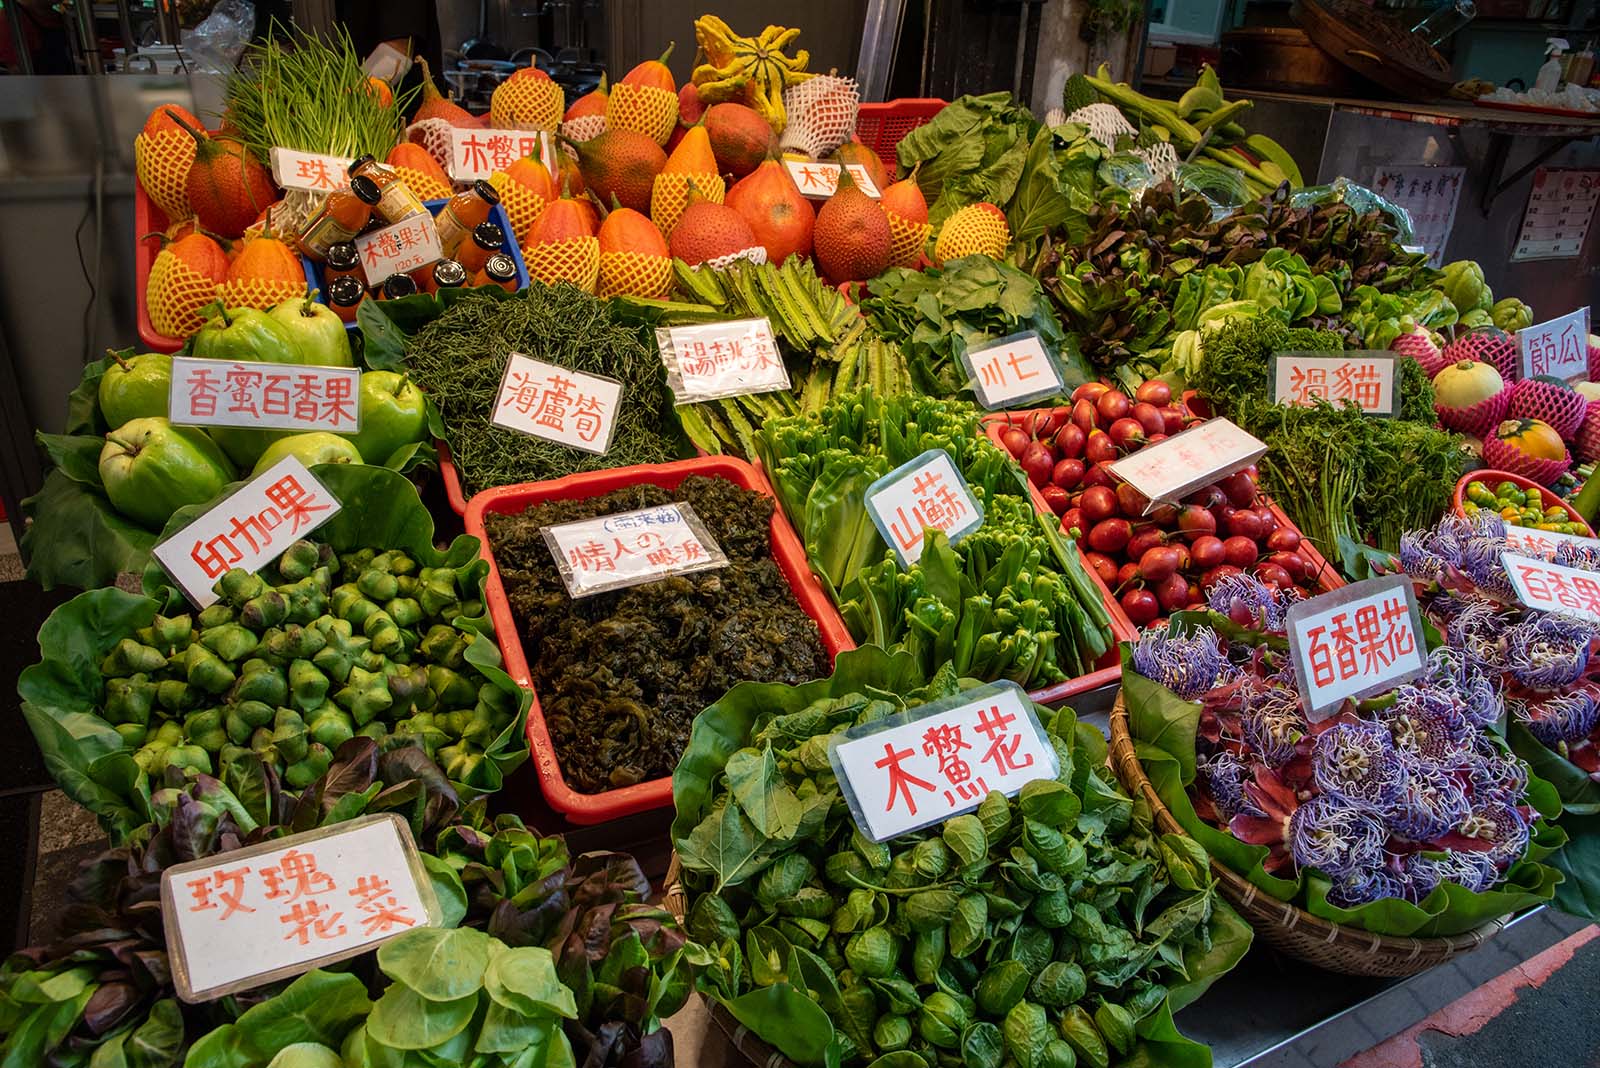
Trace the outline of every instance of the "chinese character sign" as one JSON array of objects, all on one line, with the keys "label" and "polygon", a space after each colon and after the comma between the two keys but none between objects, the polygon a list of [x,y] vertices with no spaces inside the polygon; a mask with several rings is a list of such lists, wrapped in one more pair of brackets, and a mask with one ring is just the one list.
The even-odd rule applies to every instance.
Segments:
[{"label": "chinese character sign", "polygon": [[1018,685],[999,681],[847,732],[830,749],[830,759],[858,827],[873,841],[883,841],[975,809],[992,789],[1014,797],[1030,780],[1055,778],[1059,767],[1055,751],[1036,719],[1031,701]]},{"label": "chinese character sign", "polygon": [[1298,685],[1310,720],[1315,723],[1338,712],[1344,701],[1385,691],[1424,672],[1426,649],[1409,575],[1395,575],[1360,582],[1294,605],[1288,616],[1288,637]]},{"label": "chinese character sign", "polygon": [[[827,162],[786,160],[785,164],[802,195],[810,199],[826,199],[832,196],[838,185],[841,164]],[[866,167],[860,164],[847,164],[854,183],[868,196],[877,200],[881,195]]]},{"label": "chinese character sign", "polygon": [[1545,259],[1574,259],[1580,256],[1585,245],[1596,207],[1600,202],[1600,171],[1540,168],[1535,170],[1531,190],[1519,232],[1510,257],[1512,262]]},{"label": "chinese character sign", "polygon": [[570,370],[517,353],[510,354],[490,422],[506,429],[549,440],[586,452],[603,455],[610,447],[623,388],[618,380]]},{"label": "chinese character sign", "polygon": [[761,318],[657,329],[657,340],[669,384],[677,401],[682,403],[790,389],[789,375],[776,343],[769,320]]},{"label": "chinese character sign", "polygon": [[1549,563],[1512,553],[1502,553],[1502,563],[1521,602],[1527,607],[1538,610],[1565,613],[1595,622],[1600,622],[1600,575],[1566,566]]},{"label": "chinese character sign", "polygon": [[1590,331],[1590,308],[1584,307],[1560,318],[1516,331],[1522,377],[1552,376],[1568,381],[1588,379],[1588,335]]},{"label": "chinese character sign", "polygon": [[154,548],[153,555],[195,605],[204,609],[218,599],[212,588],[229,569],[239,568],[254,572],[341,510],[339,500],[311,474],[299,459],[289,455]]},{"label": "chinese character sign", "polygon": [[1536,528],[1507,524],[1505,530],[1505,547],[1519,555],[1552,558],[1561,543],[1570,542],[1591,548],[1600,549],[1600,540],[1560,532],[1540,530]]},{"label": "chinese character sign", "polygon": [[393,275],[410,272],[441,259],[442,253],[435,225],[431,215],[418,214],[379,230],[356,237],[357,250],[366,279],[374,285],[379,285]]},{"label": "chinese character sign", "polygon": [[576,599],[607,590],[642,584],[666,577],[727,566],[728,560],[686,501],[542,528],[541,532],[565,581],[570,596]]},{"label": "chinese character sign", "polygon": [[167,868],[162,877],[162,914],[178,995],[187,1002],[206,1000],[360,953],[412,927],[438,925],[438,904],[424,876],[406,823],[392,814],[370,816],[251,847]]},{"label": "chinese character sign", "polygon": [[352,160],[348,158],[299,151],[273,146],[268,155],[273,180],[282,189],[321,193],[331,192],[348,184],[347,170]]},{"label": "chinese character sign", "polygon": [[1144,448],[1111,464],[1110,469],[1114,475],[1130,483],[1150,501],[1152,511],[1160,501],[1172,501],[1255,463],[1266,451],[1265,445],[1227,419],[1214,418],[1161,442]]},{"label": "chinese character sign", "polygon": [[1372,185],[1373,190],[1386,199],[1406,209],[1410,216],[1416,243],[1429,254],[1429,265],[1436,268],[1442,264],[1446,246],[1453,228],[1465,176],[1465,166],[1394,165],[1385,165],[1376,169]]},{"label": "chinese character sign", "polygon": [[357,432],[360,424],[358,368],[252,363],[173,357],[169,405],[170,418],[173,424],[280,429],[302,432],[321,431],[346,434]]},{"label": "chinese character sign", "polygon": [[1323,400],[1338,406],[1349,400],[1369,414],[1393,415],[1395,407],[1395,359],[1391,354],[1353,350],[1342,354],[1278,353],[1273,356],[1274,370],[1275,403],[1306,406]]},{"label": "chinese character sign", "polygon": [[989,347],[961,353],[976,399],[984,408],[992,410],[1024,403],[1059,394],[1064,388],[1060,370],[1035,331],[1026,331],[1003,339]]},{"label": "chinese character sign", "polygon": [[508,129],[452,128],[450,132],[451,155],[449,173],[454,182],[469,183],[478,179],[488,179],[495,171],[503,171],[520,158],[532,156],[549,165],[553,160],[553,145],[547,145],[549,134],[541,131]]},{"label": "chinese character sign", "polygon": [[930,529],[943,532],[952,544],[982,525],[983,511],[949,454],[941,449],[931,449],[870,484],[864,496],[869,517],[904,567],[919,560],[925,546],[925,532]]}]

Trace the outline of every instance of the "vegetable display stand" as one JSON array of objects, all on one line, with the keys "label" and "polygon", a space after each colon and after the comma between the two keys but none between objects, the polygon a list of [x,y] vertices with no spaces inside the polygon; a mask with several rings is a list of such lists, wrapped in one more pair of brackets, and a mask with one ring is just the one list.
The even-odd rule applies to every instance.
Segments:
[{"label": "vegetable display stand", "polygon": [[[550,806],[575,824],[594,824],[672,805],[671,779],[663,777],[599,793],[580,793],[569,786],[556,757],[551,737],[533,684],[532,673],[487,534],[486,515],[519,515],[531,507],[548,501],[589,499],[631,486],[652,485],[671,491],[691,475],[724,479],[744,489],[772,496],[766,482],[750,465],[730,457],[713,456],[570,475],[556,480],[495,488],[478,493],[467,504],[464,527],[482,542],[482,554],[490,569],[486,585],[486,601],[510,678],[534,694],[527,721],[528,740],[541,790]],[[816,623],[821,643],[830,658],[855,647],[853,641],[827,595],[808,567],[804,549],[779,507],[774,507],[770,524],[771,554],[802,610]]]},{"label": "vegetable display stand", "polygon": [[1545,508],[1560,506],[1567,514],[1571,522],[1578,524],[1582,527],[1580,534],[1584,537],[1594,537],[1594,530],[1572,506],[1551,490],[1523,476],[1508,471],[1489,469],[1481,469],[1469,472],[1461,477],[1455,488],[1452,501],[1453,512],[1458,516],[1465,517],[1465,496],[1468,485],[1476,481],[1492,487],[1502,482],[1510,482],[1525,492],[1531,489],[1537,489]]},{"label": "vegetable display stand", "polygon": [[856,138],[874,151],[891,171],[897,164],[896,149],[899,142],[907,133],[927,123],[946,106],[946,101],[936,98],[904,98],[880,103],[860,103],[855,133]]},{"label": "vegetable display stand", "polygon": [[[1479,947],[1504,928],[1511,917],[1502,917],[1456,936],[1419,938],[1382,935],[1324,919],[1267,893],[1213,858],[1210,865],[1224,896],[1264,939],[1282,953],[1330,971],[1356,976],[1399,977],[1414,975]],[[1144,798],[1150,807],[1158,832],[1186,835],[1184,828],[1172,814],[1145,773],[1137,755],[1128,710],[1120,695],[1110,716],[1110,760],[1119,780],[1129,792]]]}]

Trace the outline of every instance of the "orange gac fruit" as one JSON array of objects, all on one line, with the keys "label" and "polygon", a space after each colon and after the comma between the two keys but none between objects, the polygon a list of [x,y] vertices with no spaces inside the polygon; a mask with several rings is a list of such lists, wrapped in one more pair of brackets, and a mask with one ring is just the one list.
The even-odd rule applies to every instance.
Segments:
[{"label": "orange gac fruit", "polygon": [[728,190],[724,202],[748,223],[756,239],[766,250],[768,263],[778,264],[793,254],[806,259],[812,252],[815,209],[803,195],[784,165],[776,156],[772,156]]},{"label": "orange gac fruit", "polygon": [[491,174],[490,183],[500,197],[513,231],[519,243],[525,240],[533,224],[548,203],[556,199],[556,189],[550,173],[540,160],[530,156],[517,159],[505,170]]},{"label": "orange gac fruit", "polygon": [[607,102],[606,125],[608,130],[627,130],[639,132],[649,137],[658,145],[666,145],[678,123],[678,98],[674,81],[664,62],[673,49],[670,45],[660,61],[647,61],[636,66],[611,91]]},{"label": "orange gac fruit", "polygon": [[839,147],[835,154],[839,163],[864,166],[874,185],[881,192],[890,183],[882,160],[874,151],[853,137]]},{"label": "orange gac fruit", "polygon": [[171,242],[156,255],[148,277],[145,297],[147,311],[154,330],[167,337],[187,338],[199,330],[204,321],[201,310],[218,299],[220,286],[228,274],[229,262],[226,253],[214,239],[202,233],[194,232]]},{"label": "orange gac fruit", "polygon": [[892,240],[891,251],[891,266],[914,267],[923,254],[931,229],[928,223],[928,206],[914,175],[891,184],[883,190],[879,203],[889,220]]},{"label": "orange gac fruit", "polygon": [[154,108],[135,140],[136,173],[140,184],[150,198],[172,222],[192,215],[187,192],[187,177],[195,158],[197,146],[194,140],[177,120],[181,119],[197,130],[202,124],[192,113],[174,104]]},{"label": "orange gac fruit", "polygon": [[687,130],[681,142],[668,159],[662,171],[654,179],[651,202],[651,217],[664,232],[670,233],[687,206],[690,183],[702,198],[713,203],[722,203],[726,192],[725,182],[719,173],[707,132],[703,126],[693,126]]},{"label": "orange gac fruit", "polygon": [[221,288],[221,296],[226,307],[253,307],[264,311],[283,301],[303,295],[306,289],[306,279],[300,258],[286,243],[275,237],[263,235],[244,242],[243,249],[229,267]]},{"label": "orange gac fruit", "polygon": [[565,104],[563,90],[545,72],[533,66],[518,69],[495,89],[491,97],[490,124],[498,128],[527,128],[552,131],[560,124]]},{"label": "orange gac fruit", "polygon": [[570,106],[563,117],[560,129],[562,136],[575,143],[585,142],[599,136],[606,129],[605,120],[609,91],[607,80],[602,73],[598,87],[581,97]]},{"label": "orange gac fruit", "polygon": [[425,201],[451,197],[453,190],[452,183],[443,169],[425,148],[407,141],[403,141],[393,146],[385,161],[399,173],[413,193]]},{"label": "orange gac fruit", "polygon": [[568,281],[590,293],[595,291],[599,268],[599,242],[594,234],[591,216],[573,199],[563,196],[548,204],[533,223],[522,251],[531,278],[547,284]]},{"label": "orange gac fruit", "polygon": [[393,91],[388,82],[376,76],[369,76],[366,81],[366,88],[375,98],[381,107],[389,107],[393,101]]},{"label": "orange gac fruit", "polygon": [[599,252],[598,295],[602,298],[623,295],[652,299],[664,298],[670,290],[672,278],[672,263],[667,243],[655,223],[643,214],[628,208],[615,206],[600,227],[598,236]]}]

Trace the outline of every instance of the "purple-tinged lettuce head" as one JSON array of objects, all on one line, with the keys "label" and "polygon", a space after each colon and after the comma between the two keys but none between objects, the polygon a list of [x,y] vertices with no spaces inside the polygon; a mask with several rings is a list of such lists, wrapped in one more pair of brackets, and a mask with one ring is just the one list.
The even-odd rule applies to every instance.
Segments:
[{"label": "purple-tinged lettuce head", "polygon": [[1589,663],[1590,649],[1596,630],[1594,624],[1569,616],[1547,613],[1538,613],[1507,628],[1504,637],[1506,666],[1516,680],[1534,689],[1556,690],[1570,685],[1582,677]]},{"label": "purple-tinged lettuce head", "polygon": [[1389,730],[1381,724],[1365,721],[1335,724],[1318,736],[1312,751],[1313,780],[1321,792],[1378,815],[1391,811],[1405,785],[1407,767],[1395,747]]},{"label": "purple-tinged lettuce head", "polygon": [[1381,867],[1383,859],[1383,847],[1387,834],[1382,824],[1369,814],[1332,796],[1318,796],[1299,806],[1291,816],[1288,836],[1291,856],[1299,867],[1318,869],[1337,882],[1353,874]]},{"label": "purple-tinged lettuce head", "polygon": [[1170,635],[1158,629],[1145,630],[1133,650],[1132,661],[1139,674],[1166,687],[1185,700],[1194,700],[1235,674],[1223,651],[1223,643],[1215,631],[1208,627],[1198,627],[1188,635]]}]

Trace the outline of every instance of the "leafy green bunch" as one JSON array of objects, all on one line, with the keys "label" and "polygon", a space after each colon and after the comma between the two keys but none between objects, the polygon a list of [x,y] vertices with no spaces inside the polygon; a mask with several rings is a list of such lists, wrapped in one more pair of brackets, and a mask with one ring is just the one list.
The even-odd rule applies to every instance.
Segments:
[{"label": "leafy green bunch", "polygon": [[1105,742],[1067,710],[1036,709],[1060,764],[1056,778],[1030,781],[1013,801],[991,792],[974,812],[877,844],[856,829],[827,753],[841,733],[962,691],[948,665],[928,681],[908,656],[868,648],[840,655],[834,677],[799,687],[740,685],[702,715],[673,783],[677,815],[672,832],[688,891],[690,935],[705,949],[699,988],[796,1063],[901,1066],[959,1063],[982,1068],[1155,1063],[1184,1066],[1208,1063],[1208,1052],[1178,1035],[1170,1017],[1237,961],[1249,943],[1249,930],[1216,894],[1205,855],[1187,838],[1154,834],[1148,808],[1125,797],[1104,775]]}]

